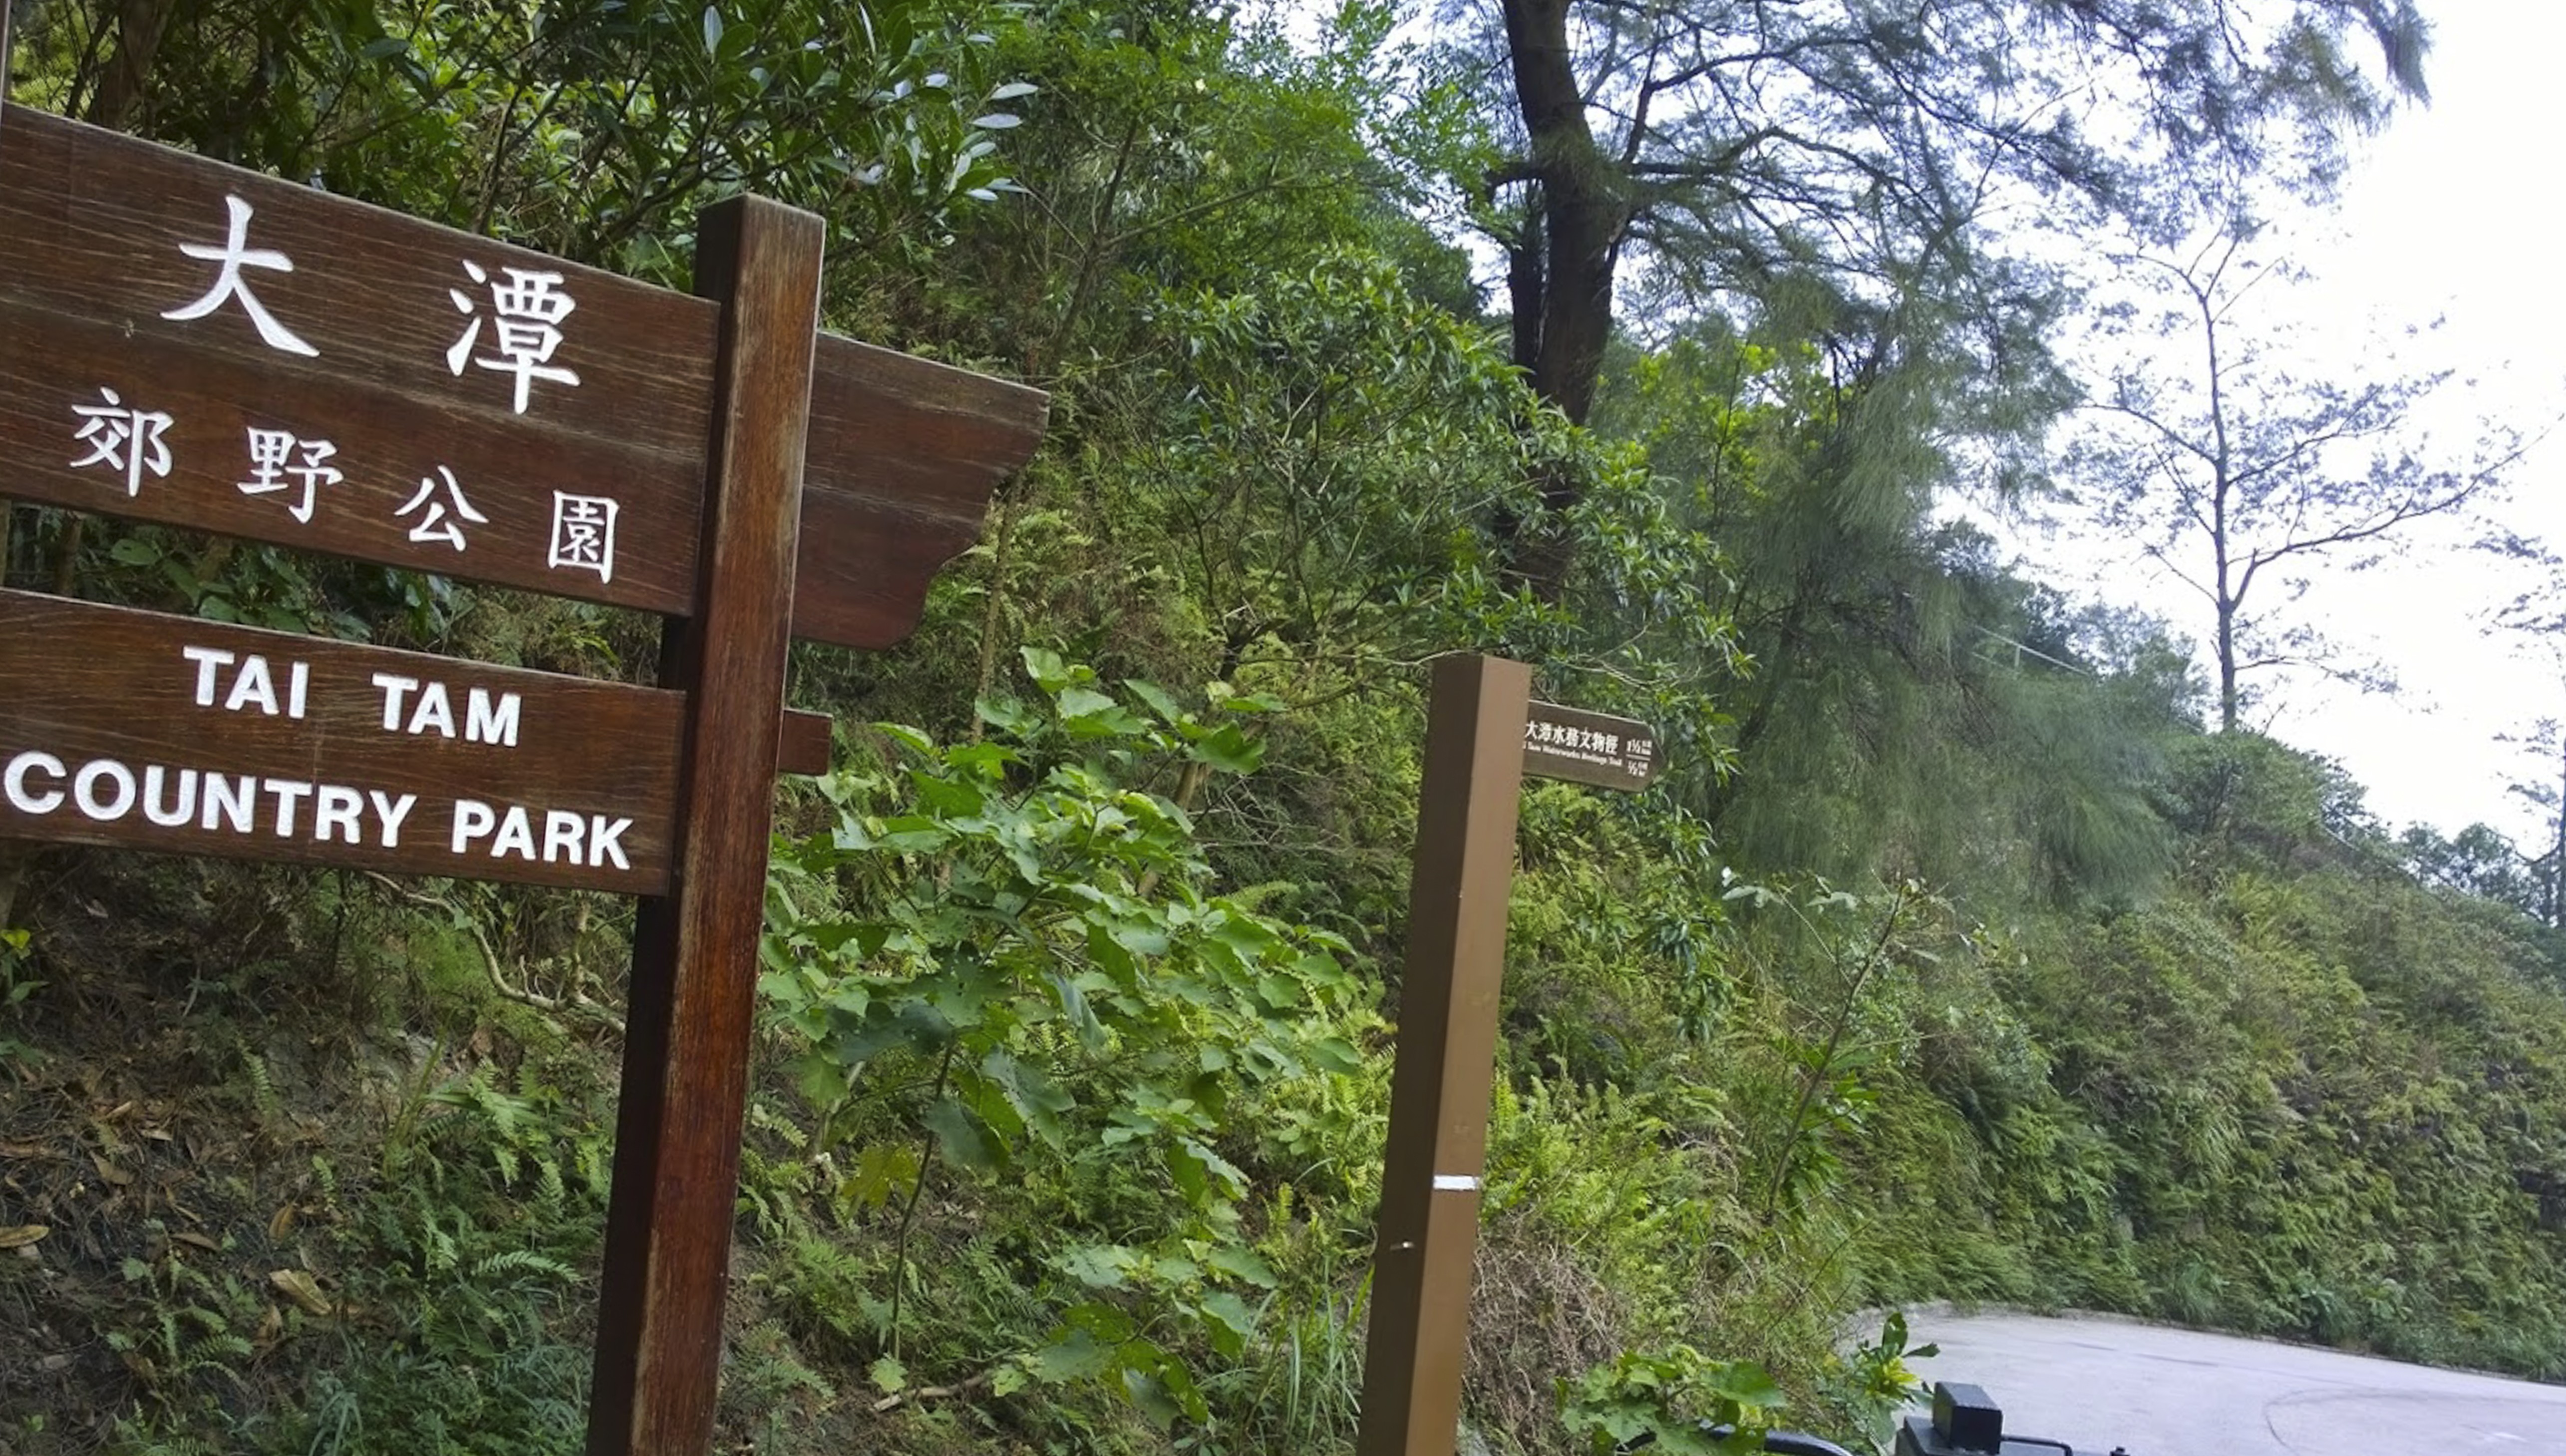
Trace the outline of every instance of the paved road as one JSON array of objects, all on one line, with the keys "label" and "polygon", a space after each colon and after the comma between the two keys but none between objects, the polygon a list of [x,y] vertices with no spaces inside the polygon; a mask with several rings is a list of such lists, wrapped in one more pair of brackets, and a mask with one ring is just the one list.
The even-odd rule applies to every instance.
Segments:
[{"label": "paved road", "polygon": [[2072,1444],[2078,1456],[2103,1456],[2118,1444],[2134,1456],[2460,1456],[2480,1452],[2516,1456],[2566,1456],[2566,1388],[2466,1374],[2336,1352],[2095,1319],[2062,1320],[2027,1316],[1922,1314],[1911,1317],[1916,1338],[1939,1343],[1941,1353],[1914,1364],[1923,1377],[1980,1384],[2003,1410],[2007,1436],[2045,1436]]}]

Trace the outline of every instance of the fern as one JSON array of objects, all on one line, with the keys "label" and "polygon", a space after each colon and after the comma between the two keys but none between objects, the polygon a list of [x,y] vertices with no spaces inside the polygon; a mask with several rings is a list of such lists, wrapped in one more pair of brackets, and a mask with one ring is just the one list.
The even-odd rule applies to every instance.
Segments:
[{"label": "fern", "polygon": [[507,1275],[519,1273],[535,1273],[563,1283],[575,1282],[577,1273],[564,1263],[529,1250],[512,1250],[489,1256],[473,1265],[472,1278],[478,1282],[491,1282]]}]

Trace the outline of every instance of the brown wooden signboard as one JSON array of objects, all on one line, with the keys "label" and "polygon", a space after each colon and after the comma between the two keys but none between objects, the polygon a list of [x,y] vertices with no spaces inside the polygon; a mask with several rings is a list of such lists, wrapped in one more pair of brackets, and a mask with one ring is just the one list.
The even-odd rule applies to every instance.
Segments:
[{"label": "brown wooden signboard", "polygon": [[1658,736],[1653,728],[1643,722],[1535,700],[1529,703],[1523,734],[1523,773],[1532,776],[1557,779],[1631,793],[1649,787],[1659,771]]},{"label": "brown wooden signboard", "polygon": [[911,629],[935,571],[974,540],[993,483],[1031,455],[1047,407],[1040,392],[819,334],[820,219],[751,197],[710,208],[698,226],[696,298],[666,292],[19,108],[0,106],[0,494],[668,614],[661,689],[642,689],[0,591],[0,835],[525,881],[641,894],[589,1437],[591,1456],[703,1453],[711,1442],[774,774],[826,767],[828,723],[782,708],[789,637],[882,647]]},{"label": "brown wooden signboard", "polygon": [[[11,495],[60,506],[192,527],[409,569],[674,614],[693,607],[717,305],[21,108],[0,108],[0,451]],[[911,629],[934,572],[974,541],[994,481],[1023,463],[1044,424],[1040,391],[826,335],[814,368],[795,635],[849,646],[886,646]]]},{"label": "brown wooden signboard", "polygon": [[687,609],[694,592],[715,310],[695,300],[81,124],[12,107],[0,127],[0,430],[11,494],[56,505],[189,526],[381,563],[667,613]]},{"label": "brown wooden signboard", "polygon": [[994,483],[1023,465],[1046,426],[1047,396],[1034,389],[825,334],[816,352],[793,616],[796,638],[874,649],[899,641],[916,625],[930,582],[946,563],[977,542]]},{"label": "brown wooden signboard", "polygon": [[665,888],[676,760],[685,703],[676,693],[0,591],[0,831],[8,837],[643,893]]}]

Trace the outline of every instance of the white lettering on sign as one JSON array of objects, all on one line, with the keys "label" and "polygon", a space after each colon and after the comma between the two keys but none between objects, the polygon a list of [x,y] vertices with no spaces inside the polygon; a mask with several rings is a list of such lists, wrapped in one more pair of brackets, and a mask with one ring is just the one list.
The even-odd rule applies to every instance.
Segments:
[{"label": "white lettering on sign", "polygon": [[114,388],[100,387],[105,404],[75,405],[75,413],[85,420],[74,439],[88,444],[91,453],[71,462],[73,468],[100,466],[125,475],[129,498],[137,497],[144,474],[165,479],[174,463],[164,434],[175,422],[170,414],[128,407]]},{"label": "white lettering on sign", "polygon": [[[315,512],[318,487],[343,483],[345,473],[325,462],[338,452],[335,444],[327,440],[300,440],[289,431],[249,427],[247,431],[253,478],[236,484],[244,495],[264,495],[292,489],[298,482],[302,491],[299,500],[287,508],[298,524],[309,524]],[[302,463],[293,463],[299,451]]]},{"label": "white lettering on sign", "polygon": [[615,547],[615,527],[621,504],[612,498],[575,495],[556,491],[548,568],[594,572],[605,583],[612,583]]},{"label": "white lettering on sign", "polygon": [[[432,732],[449,740],[457,736],[451,696],[444,684],[386,672],[374,673],[372,683],[383,692],[382,726],[386,731],[418,736]],[[509,747],[517,747],[522,703],[519,693],[505,692],[493,696],[487,689],[476,686],[467,689],[462,735],[465,741]],[[404,703],[416,692],[417,699],[404,715]]]},{"label": "white lettering on sign", "polygon": [[286,699],[280,708],[272,670],[264,656],[252,653],[244,659],[227,650],[183,644],[180,655],[197,666],[194,699],[198,707],[216,707],[220,670],[239,661],[239,670],[232,676],[229,691],[221,695],[220,707],[236,713],[253,707],[266,715],[303,719],[307,714],[310,683],[310,664],[290,661]]},{"label": "white lettering on sign", "polygon": [[215,830],[219,824],[227,824],[232,833],[246,835],[253,831],[258,780],[252,775],[233,776],[209,771],[204,777],[204,801],[201,828],[209,832]]},{"label": "white lettering on sign", "polygon": [[383,832],[383,845],[386,848],[397,848],[399,826],[417,802],[415,794],[402,794],[397,801],[388,799],[382,791],[368,790],[369,798]]},{"label": "white lettering on sign", "polygon": [[194,769],[181,769],[176,776],[177,795],[174,803],[168,802],[164,791],[169,787],[170,775],[162,765],[150,765],[145,768],[143,806],[146,819],[155,826],[163,828],[183,828],[194,818],[198,774]]},{"label": "white lettering on sign", "polygon": [[318,787],[314,821],[316,843],[333,843],[335,831],[342,834],[346,843],[362,846],[364,839],[359,823],[365,804],[363,795],[355,789],[336,785],[323,785]]},{"label": "white lettering on sign", "polygon": [[575,387],[581,382],[577,372],[550,363],[564,337],[558,326],[578,306],[562,288],[563,274],[505,267],[506,282],[493,281],[487,271],[467,259],[461,266],[473,283],[486,287],[493,307],[494,355],[473,358],[483,325],[476,299],[461,289],[448,289],[453,305],[470,320],[466,330],[445,356],[451,372],[460,378],[468,364],[515,375],[514,411],[527,413],[532,381],[537,377]]},{"label": "white lettering on sign", "polygon": [[311,782],[270,778],[264,781],[264,786],[275,802],[274,832],[277,838],[293,838],[297,807],[303,799],[311,797],[317,787]]},{"label": "white lettering on sign", "polygon": [[297,838],[299,826],[307,824],[314,842],[366,846],[371,838],[385,849],[398,848],[400,827],[417,804],[416,794],[391,795],[340,785],[145,764],[140,769],[112,758],[93,759],[74,770],[58,755],[32,749],[16,754],[0,772],[0,799],[22,814],[44,818],[70,808],[93,823],[117,823],[138,811],[154,827],[256,834],[263,816],[275,838]]},{"label": "white lettering on sign", "polygon": [[515,747],[517,743],[521,705],[520,695],[512,692],[499,694],[495,700],[485,689],[473,687],[468,690],[465,741]]},{"label": "white lettering on sign", "polygon": [[59,790],[31,791],[27,784],[31,774],[40,770],[58,782],[66,775],[65,765],[59,758],[36,751],[26,751],[13,758],[5,771],[0,771],[0,796],[21,813],[36,815],[49,815],[62,805],[64,797]]},{"label": "white lettering on sign", "polygon": [[[114,822],[131,811],[137,799],[138,787],[132,773],[121,763],[111,760],[98,760],[85,765],[74,779],[73,801],[83,814],[97,822]],[[106,786],[108,793],[102,796],[102,786]]]},{"label": "white lettering on sign", "polygon": [[262,341],[275,350],[315,359],[319,352],[285,328],[262,305],[241,275],[245,267],[291,274],[295,268],[290,258],[280,251],[247,248],[247,232],[254,213],[249,203],[236,195],[227,195],[228,231],[224,245],[181,244],[180,251],[188,257],[219,264],[217,280],[203,297],[191,304],[164,312],[159,316],[170,321],[190,321],[208,316],[228,301],[236,299],[254,325]]},{"label": "white lettering on sign", "polygon": [[[421,520],[409,530],[407,539],[415,544],[447,543],[458,553],[466,550],[466,541],[459,524],[449,518],[448,505],[452,507],[452,515],[474,524],[487,524],[490,519],[468,504],[451,469],[439,464],[432,476],[422,477],[418,492],[394,513],[397,519],[421,510]],[[445,500],[431,499],[437,493],[440,476]]]},{"label": "white lettering on sign", "polygon": [[[547,811],[541,852],[542,862],[600,867],[610,861],[619,869],[631,868],[620,841],[635,821],[598,815],[579,816],[562,811]],[[489,840],[488,858],[517,857],[533,863],[538,855],[532,818],[526,808],[516,805],[503,809],[474,799],[457,800],[449,849],[460,856],[482,840]]]},{"label": "white lettering on sign", "polygon": [[254,706],[267,716],[276,716],[279,712],[271,673],[264,656],[253,654],[246,658],[223,705],[225,711],[238,712]]}]

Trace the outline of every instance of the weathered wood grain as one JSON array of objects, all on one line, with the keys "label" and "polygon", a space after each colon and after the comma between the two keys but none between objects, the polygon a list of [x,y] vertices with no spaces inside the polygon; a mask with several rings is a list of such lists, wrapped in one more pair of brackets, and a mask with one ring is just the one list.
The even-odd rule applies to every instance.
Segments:
[{"label": "weathered wood grain", "polygon": [[697,289],[724,300],[701,609],[672,626],[666,683],[687,692],[690,712],[678,792],[676,868],[671,892],[640,906],[588,1446],[591,1456],[700,1456],[711,1444],[764,894],[772,797],[788,651],[824,226],[816,216],[746,197],[709,211],[698,233]]},{"label": "weathered wood grain", "polygon": [[[680,694],[12,592],[0,598],[0,837],[643,893],[665,887],[683,702]],[[356,796],[355,814],[325,827],[319,814],[324,785]],[[457,841],[458,804],[487,805],[490,823]],[[207,775],[221,774],[230,803],[218,807]],[[523,841],[507,825],[510,810],[523,811]],[[486,710],[476,725],[472,699],[476,689]]]},{"label": "weathered wood grain", "polygon": [[818,351],[794,620],[796,637],[858,647],[891,646],[914,627],[935,572],[978,540],[989,497],[1000,480],[1022,466],[1041,442],[1049,397],[1034,389],[832,336],[822,336]]},{"label": "weathered wood grain", "polygon": [[789,775],[815,776],[827,773],[832,766],[833,719],[825,714],[800,710],[787,710],[783,716],[779,740],[778,773]]}]

